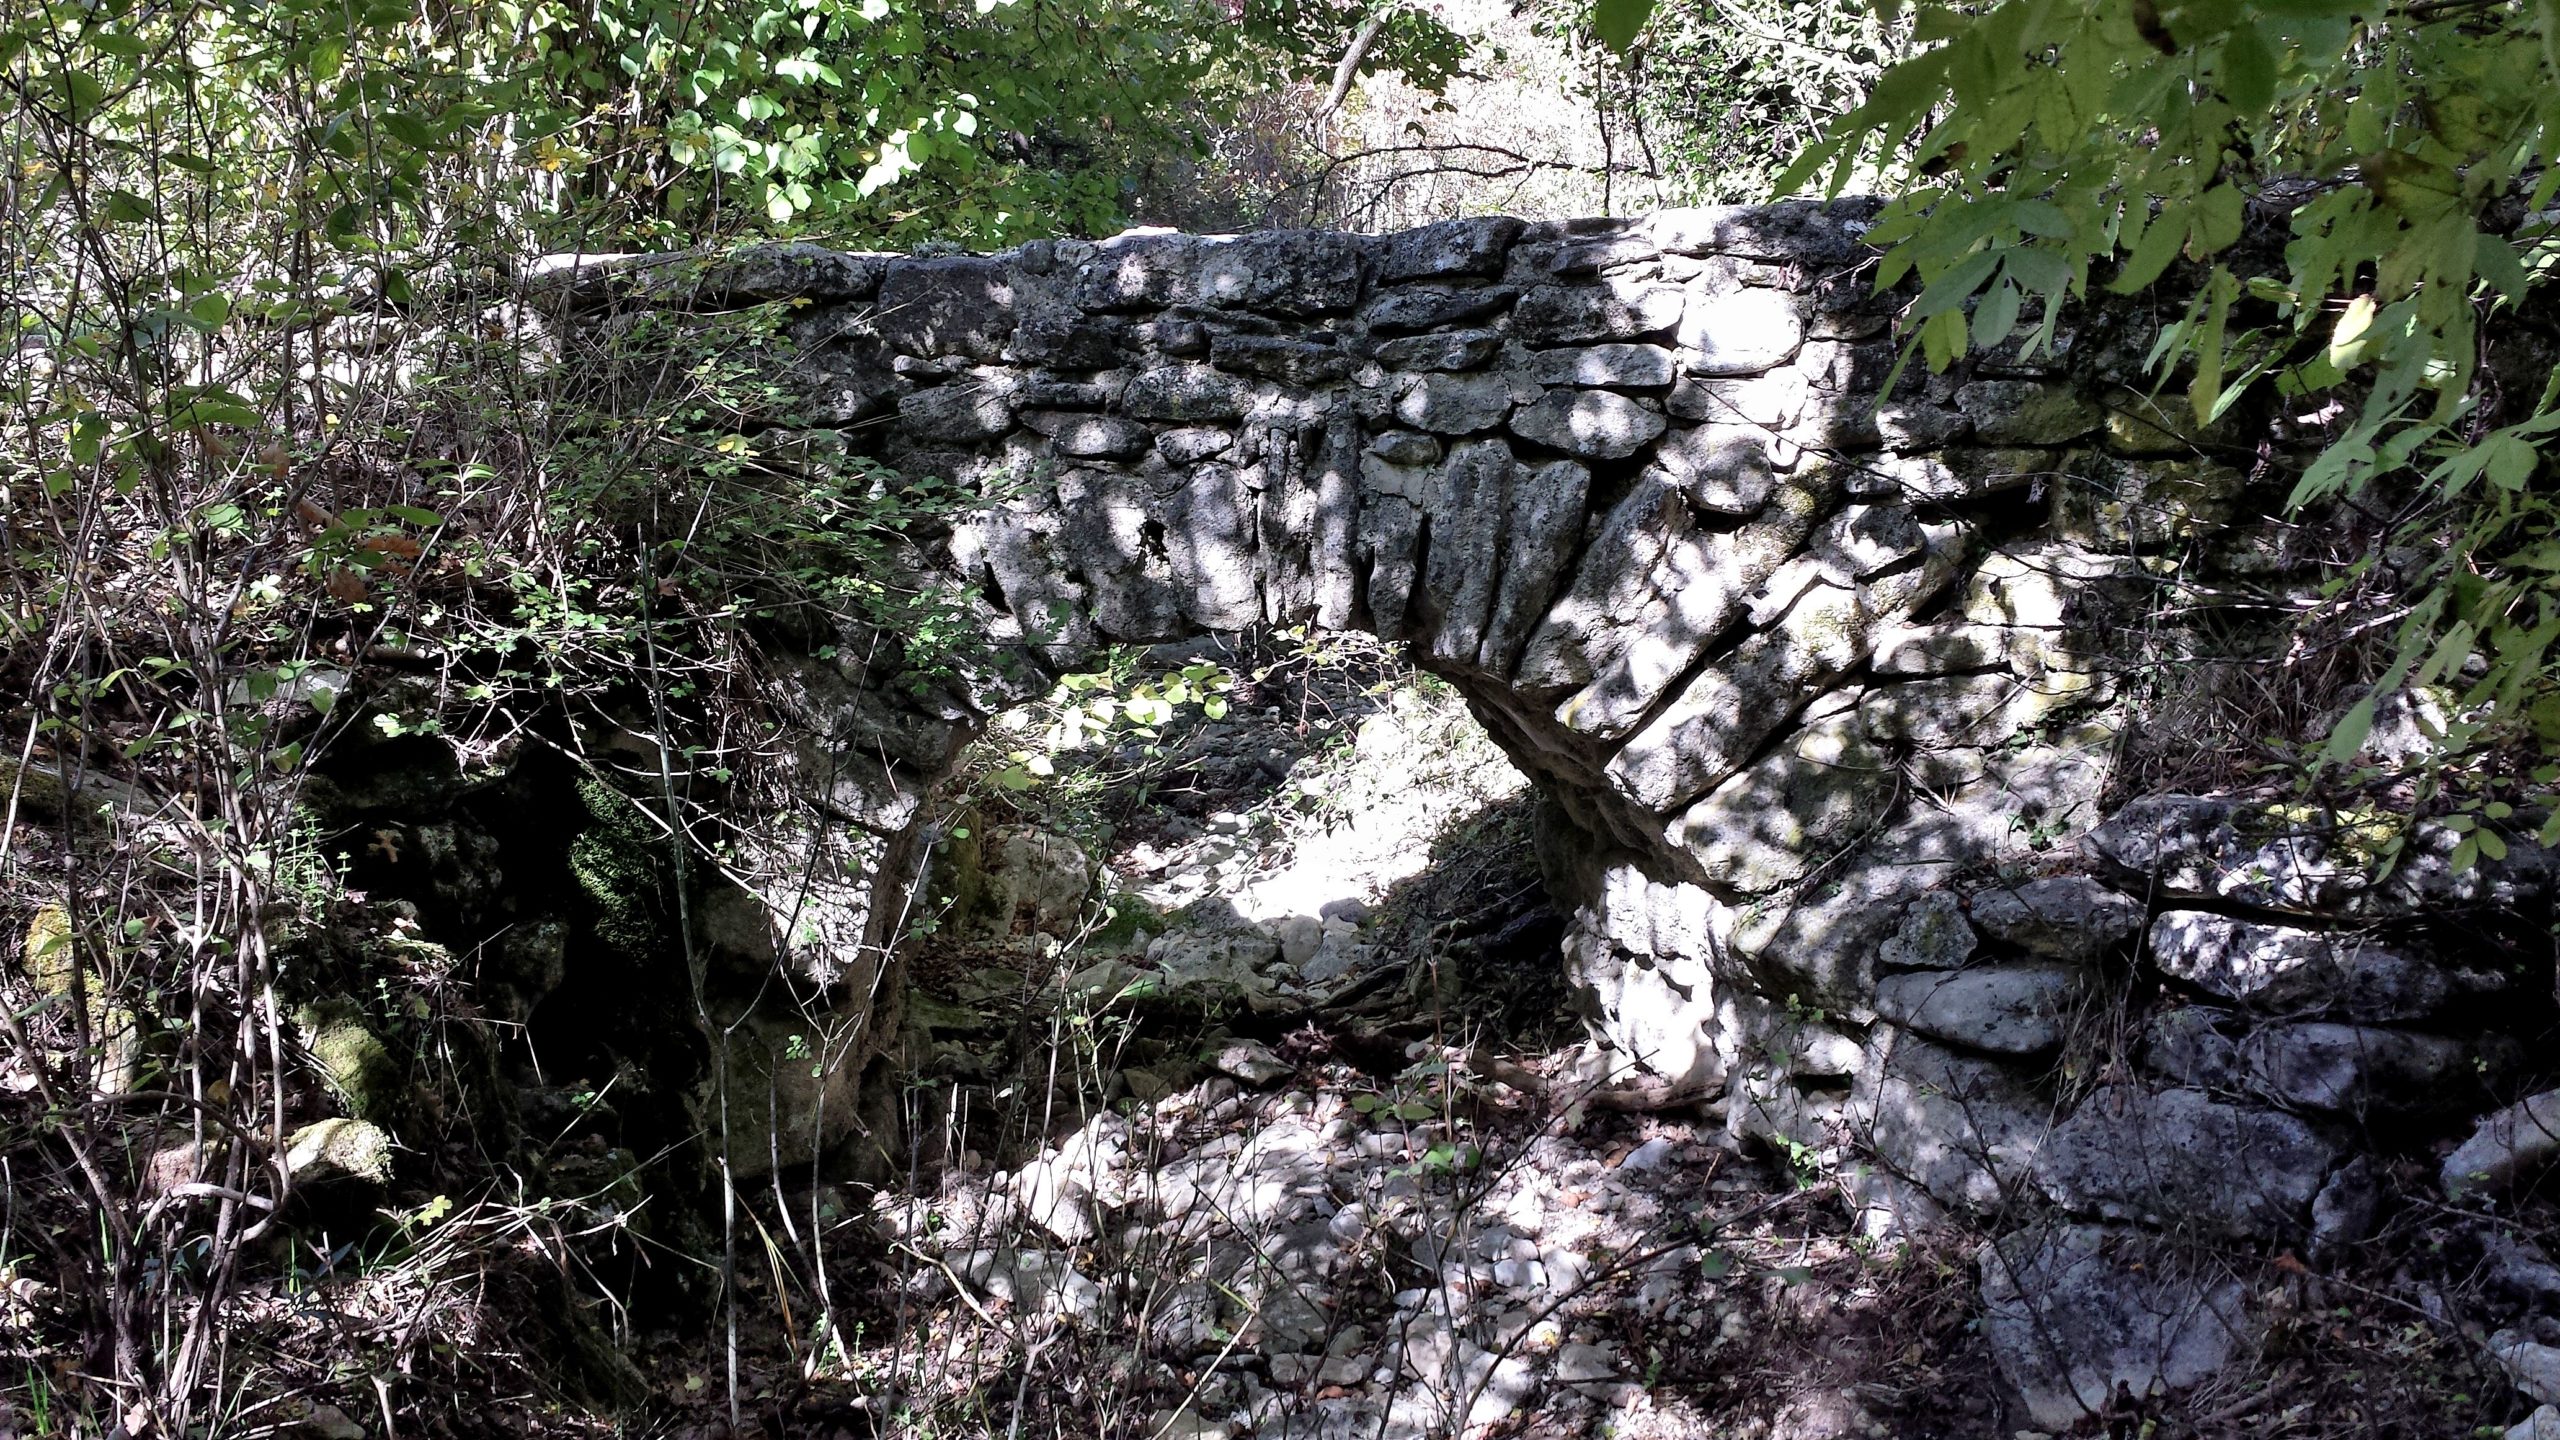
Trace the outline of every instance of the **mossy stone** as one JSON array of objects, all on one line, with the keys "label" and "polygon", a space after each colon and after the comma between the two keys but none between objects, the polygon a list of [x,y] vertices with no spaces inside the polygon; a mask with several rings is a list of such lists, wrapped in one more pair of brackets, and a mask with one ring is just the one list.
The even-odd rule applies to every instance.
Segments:
[{"label": "mossy stone", "polygon": [[584,815],[567,854],[572,877],[592,906],[594,936],[612,949],[634,957],[664,952],[667,938],[657,902],[665,883],[662,870],[663,839],[631,800],[600,779],[586,778],[575,789]]},{"label": "mossy stone", "polygon": [[70,994],[78,967],[72,927],[67,912],[59,905],[48,904],[38,909],[29,922],[24,945],[24,960],[28,975],[42,994],[60,996]]},{"label": "mossy stone", "polygon": [[355,1118],[333,1117],[301,1127],[288,1138],[286,1164],[296,1180],[358,1179],[378,1185],[390,1179],[393,1139],[380,1126]]},{"label": "mossy stone", "polygon": [[393,1051],[366,1023],[361,1006],[345,996],[329,996],[300,1008],[295,1018],[306,1034],[306,1046],[355,1117],[371,1120],[389,1119],[399,1108],[401,1068]]}]

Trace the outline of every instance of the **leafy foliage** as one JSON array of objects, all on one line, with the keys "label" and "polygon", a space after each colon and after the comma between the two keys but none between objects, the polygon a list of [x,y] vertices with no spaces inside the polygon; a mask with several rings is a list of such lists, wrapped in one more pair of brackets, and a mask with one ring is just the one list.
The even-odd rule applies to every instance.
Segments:
[{"label": "leafy foliage", "polygon": [[[2010,0],[1987,6],[1918,5],[1910,19],[1915,52],[1880,76],[1867,100],[1799,158],[1781,184],[1879,185],[1893,198],[1871,238],[1889,248],[1877,283],[1918,282],[1906,319],[1914,354],[1941,368],[1975,347],[2051,345],[2064,304],[2096,285],[2123,295],[2145,290],[2177,267],[2192,304],[2162,330],[2151,363],[2178,382],[2200,433],[2251,395],[2269,394],[2328,433],[2290,497],[2296,507],[2416,483],[2427,503],[2403,532],[2424,564],[2388,584],[2410,600],[2396,650],[2372,688],[2446,687],[2453,702],[2437,743],[2449,765],[2428,780],[2467,791],[2499,784],[2497,761],[2519,741],[2560,746],[2560,513],[2540,486],[2543,443],[2560,424],[2560,374],[2539,375],[2489,328],[2532,301],[2559,250],[2546,209],[2560,192],[2560,6],[2460,0],[2371,5],[2342,0],[2143,0],[2131,5]],[[2353,759],[2374,718],[2370,696],[2340,721],[2324,752],[2332,762]],[[1606,0],[1620,34],[1650,0]],[[2252,221],[2285,237],[2261,247]]]}]

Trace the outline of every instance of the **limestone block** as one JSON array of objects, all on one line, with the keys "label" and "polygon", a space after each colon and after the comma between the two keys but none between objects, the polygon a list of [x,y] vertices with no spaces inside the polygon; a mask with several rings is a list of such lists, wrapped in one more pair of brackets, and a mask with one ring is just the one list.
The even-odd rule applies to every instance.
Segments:
[{"label": "limestone block", "polygon": [[1673,430],[1657,450],[1656,462],[1674,479],[1690,503],[1703,511],[1736,516],[1756,515],[1766,504],[1777,482],[1779,448],[1784,443],[1760,426],[1704,424]]},{"label": "limestone block", "polygon": [[1394,371],[1463,371],[1479,369],[1489,363],[1500,347],[1500,337],[1491,330],[1471,329],[1422,334],[1386,341],[1377,346],[1375,354],[1378,363]]},{"label": "limestone block", "polygon": [[1612,278],[1596,284],[1536,287],[1522,295],[1511,316],[1512,334],[1526,345],[1542,347],[1611,340],[1628,340],[1668,331],[1680,323],[1685,297],[1680,287]]},{"label": "limestone block", "polygon": [[1037,411],[1023,414],[1024,427],[1047,437],[1057,454],[1078,459],[1138,460],[1155,441],[1154,433],[1141,424],[1116,416],[1075,412]]},{"label": "limestone block", "polygon": [[1910,904],[1880,950],[1879,961],[1887,966],[1947,970],[1963,965],[1973,954],[1979,942],[1957,895],[1935,890]]},{"label": "limestone block", "polygon": [[1201,250],[1196,293],[1201,304],[1295,317],[1340,313],[1352,309],[1360,299],[1364,256],[1372,242],[1366,237],[1340,231],[1264,231]]},{"label": "limestone block", "polygon": [[2347,1154],[2341,1142],[2300,1118],[2275,1110],[2220,1101],[2193,1089],[2153,1090],[2122,1084],[2094,1093],[2055,1131],[2037,1158],[2036,1180],[2055,1204],[2078,1213],[2244,1238],[2297,1239],[2309,1230],[2313,1202]]},{"label": "limestone block", "polygon": [[918,356],[963,356],[986,361],[1001,360],[1015,328],[1014,274],[1002,259],[954,256],[952,258],[892,260],[886,267],[872,321],[880,340],[897,349]]},{"label": "limestone block", "polygon": [[1660,389],[1672,385],[1674,373],[1673,353],[1664,345],[1615,343],[1535,351],[1531,356],[1531,374],[1541,385],[1646,389]]},{"label": "limestone block", "polygon": [[2444,1161],[2439,1175],[2448,1196],[2458,1199],[2478,1193],[2499,1193],[2532,1179],[2560,1159],[2560,1089],[2542,1092],[2488,1115]]},{"label": "limestone block", "polygon": [[1210,340],[1210,363],[1219,370],[1254,375],[1301,385],[1323,385],[1344,379],[1354,367],[1353,357],[1334,345],[1286,337],[1246,334],[1217,334]]},{"label": "limestone block", "polygon": [[2465,1109],[2515,1066],[2519,1049],[2503,1036],[2448,1036],[2333,1022],[2270,1024],[2250,1035],[2239,1050],[2258,1091],[2293,1108],[2375,1119]]},{"label": "limestone block", "polygon": [[2363,1020],[2417,1019],[2442,1009],[2454,991],[2443,968],[2359,933],[2315,931],[2201,912],[2172,910],[2159,915],[2149,933],[2152,962],[2169,976],[2229,1000],[2264,1010],[2301,1013],[2328,1012]]},{"label": "limestone block", "polygon": [[1510,428],[1522,437],[1577,456],[1594,459],[1619,459],[1636,453],[1662,434],[1666,423],[1657,404],[1605,390],[1557,390],[1511,414]]},{"label": "limestone block", "polygon": [[1478,288],[1448,289],[1427,287],[1401,288],[1381,293],[1361,312],[1361,319],[1373,333],[1381,335],[1409,334],[1486,320],[1508,309],[1519,297],[1519,291],[1504,285]]},{"label": "limestone block", "polygon": [[1646,219],[1643,233],[1663,251],[1689,255],[1726,255],[1818,267],[1853,265],[1871,252],[1862,241],[1879,205],[1867,198],[1850,198],[1826,202],[1805,200],[1755,206],[1723,205],[1663,210]]},{"label": "limestone block", "polygon": [[1984,379],[1965,384],[1956,393],[1957,407],[1973,419],[1977,438],[1989,445],[2060,446],[2087,436],[2104,424],[2105,414],[2096,402],[2071,385],[2032,380]]},{"label": "limestone block", "polygon": [[2139,1401],[2206,1383],[2243,1356],[2257,1335],[2241,1280],[2203,1255],[2180,1251],[2174,1241],[2119,1227],[2045,1223],[1986,1244],[1978,1253],[1985,1332],[2002,1373],[2019,1391],[2036,1426],[2060,1433],[2111,1411],[2120,1388]]},{"label": "limestone block", "polygon": [[1141,371],[1131,377],[1121,401],[1127,414],[1138,419],[1185,422],[1238,419],[1246,412],[1251,393],[1244,381],[1207,365],[1176,363]]},{"label": "limestone block", "polygon": [[1398,233],[1383,243],[1378,260],[1379,279],[1390,282],[1501,274],[1509,247],[1521,232],[1523,222],[1511,217],[1487,217],[1446,221]]},{"label": "limestone block", "polygon": [[1691,292],[1676,337],[1686,371],[1698,376],[1749,376],[1769,371],[1793,359],[1804,339],[1803,325],[1792,297],[1773,290],[1744,289],[1719,293]]},{"label": "limestone block", "polygon": [[1850,1110],[1853,1125],[1882,1164],[1922,1187],[1944,1205],[1991,1211],[2003,1205],[2008,1191],[2023,1182],[2034,1165],[2049,1125],[2048,1109],[2005,1064],[1968,1056],[1896,1028],[1884,1027],[1870,1040],[1871,1067],[1860,1076]]},{"label": "limestone block", "polygon": [[1410,382],[1395,404],[1395,417],[1410,427],[1435,434],[1462,435],[1484,431],[1500,424],[1512,407],[1512,389],[1509,380],[1498,374],[1424,374]]},{"label": "limestone block", "polygon": [[2142,903],[2083,876],[2051,876],[2013,887],[1980,892],[1971,897],[1969,909],[1974,927],[1993,938],[2039,955],[2068,960],[2093,960],[2140,932],[2145,912]]},{"label": "limestone block", "polygon": [[1088,311],[1113,312],[1154,309],[1194,302],[1200,253],[1227,243],[1219,238],[1204,238],[1161,232],[1135,232],[1099,242],[1096,255],[1079,269],[1075,290],[1078,305]]},{"label": "limestone block", "polygon": [[2135,463],[2093,456],[2061,481],[2057,492],[2055,534],[2096,548],[2119,551],[2155,549],[2185,544],[2230,524],[2247,481],[2240,469],[2204,461],[2156,459]]},{"label": "limestone block", "polygon": [[1784,430],[1797,424],[1806,411],[1810,389],[1801,370],[1780,368],[1754,377],[1683,377],[1671,392],[1665,408],[1681,419],[1729,425],[1744,425]]},{"label": "limestone block", "polygon": [[2049,1053],[2061,1046],[2070,1019],[2087,997],[2088,974],[2081,967],[2048,963],[1973,966],[1951,971],[1913,971],[1879,980],[1873,1004],[1879,1017],[1925,1035],[1972,1049],[2008,1055],[2029,1056]]}]

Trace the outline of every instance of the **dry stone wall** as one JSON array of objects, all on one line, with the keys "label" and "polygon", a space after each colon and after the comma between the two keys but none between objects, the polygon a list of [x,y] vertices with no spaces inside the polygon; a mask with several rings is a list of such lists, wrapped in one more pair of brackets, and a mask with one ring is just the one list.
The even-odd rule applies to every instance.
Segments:
[{"label": "dry stone wall", "polygon": [[[2548,891],[2550,857],[2519,842],[2503,868],[2459,873],[2430,851],[2378,886],[2350,828],[2204,797],[2152,796],[2099,825],[2132,675],[2159,648],[2163,593],[2182,576],[2281,563],[2241,524],[2253,447],[2189,433],[2136,387],[2157,321],[2139,304],[2067,317],[2051,354],[1992,353],[1946,375],[1894,374],[1896,295],[1874,295],[1864,203],[1673,211],[1634,221],[1455,220],[1402,234],[1128,235],[978,256],[906,258],[769,248],[655,293],[660,304],[797,299],[788,371],[805,443],[844,447],[996,498],[912,559],[969,587],[1000,660],[925,693],[882,684],[879,636],[784,662],[804,706],[803,765],[853,845],[847,932],[879,945],[909,868],[858,864],[861,853],[912,855],[923,800],[986,715],[1098,648],[1269,625],[1374,631],[1449,679],[1551,802],[1541,857],[1573,920],[1565,955],[1596,1035],[1675,1088],[1722,1101],[1730,1124],[1851,1172],[1883,1233],[1963,1215],[2048,1215],[1982,1251],[1994,1342],[2040,1423],[2063,1426],[2115,1389],[2193,1381],[2243,1344],[2250,1326],[2236,1281],[2145,1256],[2169,1233],[2320,1247],[2352,1242],[2372,1217],[2375,1147],[2490,1106],[2523,1057],[2486,1022],[2520,995],[2547,1009],[2549,963],[2451,958],[2419,922],[2526,906]],[[2089,1016],[2146,994],[2130,1046],[2096,1037]],[[628,288],[629,270],[591,272],[593,294]]]}]

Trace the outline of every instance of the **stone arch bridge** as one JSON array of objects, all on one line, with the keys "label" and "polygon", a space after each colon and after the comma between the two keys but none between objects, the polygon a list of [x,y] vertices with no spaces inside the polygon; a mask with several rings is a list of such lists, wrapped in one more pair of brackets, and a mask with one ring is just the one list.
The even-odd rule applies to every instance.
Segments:
[{"label": "stone arch bridge", "polygon": [[[2549,967],[2483,965],[2401,929],[2546,889],[2552,860],[2519,837],[2504,868],[2453,870],[2434,831],[2383,881],[2357,860],[2345,821],[2192,796],[2111,796],[2111,772],[2177,684],[2192,637],[2167,620],[2205,591],[2271,593],[2312,578],[2258,486],[2286,469],[2278,432],[2195,434],[2147,396],[2140,370],[2159,323],[2145,302],[2066,314],[2048,353],[2003,349],[1892,385],[1899,294],[1875,294],[1865,202],[1672,211],[1633,221],[1458,220],[1386,237],[1304,232],[1040,242],[993,256],[886,257],[780,245],[684,266],[625,259],[568,268],[572,312],[692,311],[792,300],[772,447],[856,452],[996,498],[908,556],[918,574],[959,580],[1000,657],[925,688],[906,683],[897,635],[843,633],[774,654],[809,824],[768,834],[806,924],[786,950],[848,1013],[869,1014],[925,857],[928,796],[989,717],[1100,647],[1292,624],[1376,632],[1450,680],[1551,803],[1540,859],[1573,919],[1565,954],[1596,1033],[1675,1092],[1719,1095],[1731,1126],[1838,1160],[1885,1231],[1954,1213],[2052,1215],[1984,1250],[1983,1294],[1995,1347],[2039,1422],[2058,1429],[2115,1391],[2201,1379],[2250,1333],[2240,1281],[2156,1251],[2163,1227],[2282,1246],[2351,1241],[2372,1218],[2373,1143],[2494,1104],[2519,993],[2541,1014]],[[2106,997],[2135,996],[2098,1094],[2055,1065]],[[777,1163],[817,1154],[857,1110],[825,1077],[796,1106]]]},{"label": "stone arch bridge", "polygon": [[[1729,995],[1762,992],[1863,1009],[1889,900],[2089,825],[2116,737],[2110,704],[2154,556],[2186,548],[2227,515],[2243,481],[2131,385],[2151,333],[2136,309],[2078,319],[2047,355],[1989,355],[1950,375],[1906,374],[1888,396],[1899,295],[1875,295],[1866,202],[1670,211],[1637,221],[1457,220],[1383,238],[1321,231],[1038,242],[999,255],[908,258],[771,246],[680,273],[620,260],[575,269],[572,294],[668,307],[797,301],[785,387],[803,399],[795,421],[894,467],[1010,495],[918,563],[968,580],[994,640],[1062,669],[1105,642],[1155,643],[1264,624],[1371,630],[1451,680],[1559,812],[1549,868],[1582,917],[1570,949],[1601,1028],[1675,1082],[1704,1082],[1731,1065],[1743,1032]],[[1033,680],[981,674],[921,697],[815,661],[800,664],[804,760],[836,816],[868,832],[875,875],[900,875],[920,802],[983,720]],[[874,946],[903,896],[846,897]]]}]

